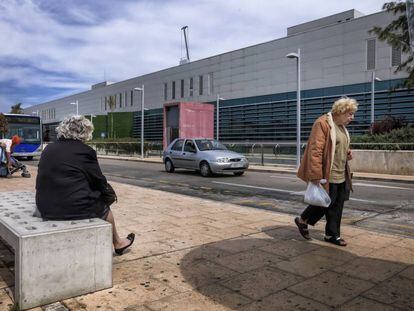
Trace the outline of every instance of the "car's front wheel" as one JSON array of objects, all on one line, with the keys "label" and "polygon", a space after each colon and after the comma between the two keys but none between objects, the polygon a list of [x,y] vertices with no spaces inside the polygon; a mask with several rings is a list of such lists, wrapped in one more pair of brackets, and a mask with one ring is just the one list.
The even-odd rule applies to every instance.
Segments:
[{"label": "car's front wheel", "polygon": [[209,165],[207,162],[203,161],[200,165],[200,172],[203,177],[207,177],[211,176],[212,173]]},{"label": "car's front wheel", "polygon": [[175,170],[175,168],[171,160],[169,159],[168,158],[165,162],[165,170],[169,173],[173,173]]}]

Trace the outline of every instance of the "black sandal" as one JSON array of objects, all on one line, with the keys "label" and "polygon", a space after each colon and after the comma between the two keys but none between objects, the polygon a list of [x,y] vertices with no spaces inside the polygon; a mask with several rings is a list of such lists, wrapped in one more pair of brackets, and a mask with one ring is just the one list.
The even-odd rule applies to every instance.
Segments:
[{"label": "black sandal", "polygon": [[339,246],[347,246],[347,243],[342,238],[333,236],[329,238],[325,237],[324,238],[325,241]]},{"label": "black sandal", "polygon": [[122,255],[125,250],[130,247],[133,243],[135,238],[135,234],[134,233],[130,233],[127,237],[128,240],[130,240],[130,242],[127,246],[117,249],[115,249],[115,253],[118,255]]},{"label": "black sandal", "polygon": [[307,240],[311,240],[310,234],[309,233],[308,226],[307,224],[303,224],[299,222],[299,217],[296,217],[294,221],[298,228],[300,233],[304,239],[305,238]]}]

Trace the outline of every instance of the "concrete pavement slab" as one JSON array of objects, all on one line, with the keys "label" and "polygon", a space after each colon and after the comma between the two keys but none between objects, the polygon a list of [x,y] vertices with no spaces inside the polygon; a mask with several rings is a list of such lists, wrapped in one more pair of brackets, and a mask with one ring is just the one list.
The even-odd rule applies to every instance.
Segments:
[{"label": "concrete pavement slab", "polygon": [[[414,287],[414,239],[346,225],[342,225],[342,235],[350,244],[346,247],[338,247],[323,241],[324,222],[320,223],[311,230],[313,241],[303,241],[290,215],[251,208],[235,204],[214,201],[113,182],[119,201],[112,208],[121,235],[133,232],[137,233],[136,241],[130,251],[121,256],[114,256],[114,288],[66,300],[62,302],[69,310],[132,310],[143,311],[166,310],[241,310],[245,311],[262,310],[326,310],[334,308],[345,310],[408,310],[412,308]],[[18,189],[34,191],[35,168],[30,168],[34,176],[29,180],[17,176],[7,180],[0,180],[0,192]],[[3,269],[6,277],[13,273],[13,257],[9,250],[0,243],[0,281]],[[12,302],[9,293],[13,284],[5,283],[6,288],[0,289],[0,311],[5,304],[8,310]]]},{"label": "concrete pavement slab", "polygon": [[382,303],[396,307],[406,310],[412,310],[412,306],[414,305],[413,284],[412,280],[401,276],[397,276],[390,279],[384,281],[363,294],[364,297],[375,300]]},{"label": "concrete pavement slab", "polygon": [[301,283],[291,286],[289,290],[322,303],[333,307],[337,307],[352,299],[357,297],[375,285],[370,282],[329,271],[309,279]]}]

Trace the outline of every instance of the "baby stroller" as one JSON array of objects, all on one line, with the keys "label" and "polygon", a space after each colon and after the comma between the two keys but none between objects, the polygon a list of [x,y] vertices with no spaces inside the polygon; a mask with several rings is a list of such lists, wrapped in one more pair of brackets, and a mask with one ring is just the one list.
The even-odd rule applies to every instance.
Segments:
[{"label": "baby stroller", "polygon": [[7,160],[6,156],[5,151],[4,149],[0,147],[0,177],[9,177],[13,174],[19,171],[22,171],[21,176],[26,178],[30,178],[31,176],[25,165],[13,157],[10,158],[10,159],[12,163],[12,167],[10,170],[7,166]]}]

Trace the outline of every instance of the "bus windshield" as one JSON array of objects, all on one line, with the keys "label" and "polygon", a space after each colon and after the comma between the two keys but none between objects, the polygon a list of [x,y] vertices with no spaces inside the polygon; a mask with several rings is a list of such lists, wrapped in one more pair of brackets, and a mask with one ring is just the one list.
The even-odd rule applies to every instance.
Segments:
[{"label": "bus windshield", "polygon": [[8,125],[8,131],[5,135],[6,138],[10,138],[15,135],[17,135],[22,138],[24,143],[33,144],[41,144],[41,131],[40,118],[35,116],[15,115],[9,115],[5,114]]}]

